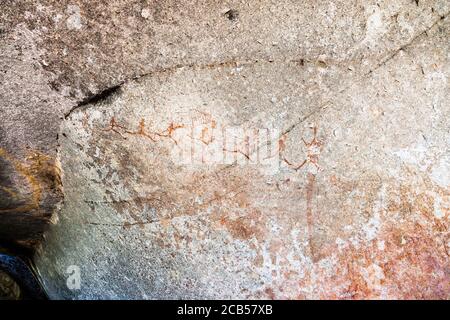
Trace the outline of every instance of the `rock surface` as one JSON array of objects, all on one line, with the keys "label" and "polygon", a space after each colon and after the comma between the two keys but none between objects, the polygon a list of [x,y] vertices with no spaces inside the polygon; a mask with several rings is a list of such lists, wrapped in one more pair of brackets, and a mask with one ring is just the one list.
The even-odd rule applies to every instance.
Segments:
[{"label": "rock surface", "polygon": [[19,287],[9,275],[4,272],[0,271],[0,300],[19,300],[20,298],[20,289]]},{"label": "rock surface", "polygon": [[[36,245],[50,220],[54,221],[35,259],[42,280],[51,298],[291,298],[354,299],[377,298],[449,298],[449,237],[450,184],[449,23],[447,1],[273,1],[125,1],[102,3],[95,1],[45,1],[1,2],[0,71],[0,160],[1,168],[0,211],[6,218],[0,222],[0,240],[27,246]],[[79,267],[81,288],[67,287],[68,268]]]}]

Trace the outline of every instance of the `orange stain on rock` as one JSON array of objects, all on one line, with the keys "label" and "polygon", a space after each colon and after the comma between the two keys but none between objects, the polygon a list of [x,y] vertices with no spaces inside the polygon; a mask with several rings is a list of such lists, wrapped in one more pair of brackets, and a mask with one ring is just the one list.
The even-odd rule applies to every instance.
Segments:
[{"label": "orange stain on rock", "polygon": [[[51,174],[56,168],[50,163],[50,158],[47,156],[38,152],[31,152],[26,161],[22,163],[9,154],[6,150],[0,148],[0,157],[4,159],[13,166],[19,175],[27,180],[32,193],[26,204],[20,206],[13,209],[0,209],[0,212],[27,212],[35,210],[39,208],[39,206],[42,194],[42,187],[38,177],[41,174]],[[17,192],[14,193],[18,196]],[[51,172],[46,172],[50,170]]]}]

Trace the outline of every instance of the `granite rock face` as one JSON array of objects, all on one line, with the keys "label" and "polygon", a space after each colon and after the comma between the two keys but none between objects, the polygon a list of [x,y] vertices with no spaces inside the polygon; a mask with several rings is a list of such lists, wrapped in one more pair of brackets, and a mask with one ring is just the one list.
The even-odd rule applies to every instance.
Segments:
[{"label": "granite rock face", "polygon": [[[34,260],[49,296],[58,299],[121,298],[125,299],[192,298],[286,298],[292,299],[449,298],[449,236],[450,184],[449,23],[447,1],[307,1],[299,3],[292,1],[126,1],[103,3],[93,1],[1,3],[0,110],[0,158],[1,168],[0,211],[7,218],[0,221],[0,239],[28,247],[41,243]],[[68,285],[77,275],[80,286]]]}]

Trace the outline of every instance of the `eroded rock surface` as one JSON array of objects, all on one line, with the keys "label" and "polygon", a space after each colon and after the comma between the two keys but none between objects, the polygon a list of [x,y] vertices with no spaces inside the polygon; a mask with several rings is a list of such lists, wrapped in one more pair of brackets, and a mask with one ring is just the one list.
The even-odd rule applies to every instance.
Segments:
[{"label": "eroded rock surface", "polygon": [[[320,78],[320,68],[275,61],[186,68],[157,73],[126,85],[109,100],[77,110],[63,124],[60,157],[64,173],[63,183],[67,202],[61,213],[60,235],[55,234],[57,242],[50,249],[46,266],[56,262],[56,271],[69,262],[82,266],[85,284],[78,297],[149,298],[224,298],[446,298],[448,294],[448,253],[447,249],[448,185],[448,91],[442,76],[448,72],[445,26],[438,26],[370,75],[327,84],[319,80],[324,90],[304,90],[308,83]],[[269,139],[246,144],[253,130],[270,130]],[[432,51],[420,51],[428,43],[433,43]],[[233,134],[237,134],[236,141],[226,143]],[[234,128],[248,129],[243,134]]]},{"label": "eroded rock surface", "polygon": [[[111,1],[106,4],[90,1],[44,1],[5,5],[2,14],[2,54],[1,131],[2,190],[1,207],[11,218],[28,216],[54,220],[35,262],[51,298],[331,298],[336,299],[387,298],[449,298],[448,223],[450,203],[449,182],[449,22],[447,1],[404,1],[300,2],[242,1]],[[67,286],[68,270],[80,270],[81,288]],[[37,222],[38,227],[23,231],[24,240],[33,231],[38,239],[46,225]],[[5,230],[10,223],[0,223]]]}]

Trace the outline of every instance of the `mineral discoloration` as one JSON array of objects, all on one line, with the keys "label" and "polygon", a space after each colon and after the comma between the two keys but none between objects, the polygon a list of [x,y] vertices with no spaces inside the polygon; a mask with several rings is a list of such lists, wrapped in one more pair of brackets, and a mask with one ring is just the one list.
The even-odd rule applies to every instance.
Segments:
[{"label": "mineral discoloration", "polygon": [[0,213],[2,216],[2,220],[0,224],[0,240],[9,244],[26,249],[34,248],[42,239],[43,233],[46,229],[51,219],[52,207],[61,197],[60,190],[59,171],[56,166],[53,159],[37,151],[29,151],[23,159],[17,159],[5,150],[0,148],[0,161],[2,169],[2,179],[0,187]]},{"label": "mineral discoloration", "polygon": [[[349,2],[235,1],[225,4],[217,1],[58,1],[2,3],[0,30],[0,104],[0,178],[0,215],[9,217],[0,221],[0,240],[37,243],[50,219],[54,222],[35,261],[45,287],[52,298],[167,298],[372,299],[449,298],[448,222],[450,211],[449,124],[449,7],[447,1],[353,1]],[[83,285],[80,291],[67,290],[65,269],[72,264],[80,267]],[[7,228],[27,220],[27,227],[14,235]]]}]

